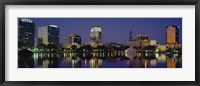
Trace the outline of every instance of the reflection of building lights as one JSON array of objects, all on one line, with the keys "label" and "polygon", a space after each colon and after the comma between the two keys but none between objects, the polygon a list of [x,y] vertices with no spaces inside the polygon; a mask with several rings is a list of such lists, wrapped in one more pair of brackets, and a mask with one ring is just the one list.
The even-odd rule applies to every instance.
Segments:
[{"label": "reflection of building lights", "polygon": [[156,47],[155,52],[159,52],[159,48],[158,50]]},{"label": "reflection of building lights", "polygon": [[72,57],[72,53],[69,53],[69,56]]},{"label": "reflection of building lights", "polygon": [[85,67],[87,64],[87,60],[85,60]]},{"label": "reflection of building lights", "polygon": [[53,53],[51,53],[51,57],[53,57]]},{"label": "reflection of building lights", "polygon": [[64,53],[64,57],[66,57],[66,53]]},{"label": "reflection of building lights", "polygon": [[131,60],[127,60],[126,64],[129,65],[130,65],[129,62]]},{"label": "reflection of building lights", "polygon": [[144,60],[144,66],[146,69],[148,64],[147,61],[149,60]]},{"label": "reflection of building lights", "polygon": [[41,52],[40,54],[41,58],[43,55]]},{"label": "reflection of building lights", "polygon": [[38,59],[38,53],[34,53],[34,57],[33,55],[35,61],[36,60]]},{"label": "reflection of building lights", "polygon": [[69,64],[70,63],[72,62],[72,58],[66,58],[66,60]]},{"label": "reflection of building lights", "polygon": [[145,52],[145,56],[148,56],[147,52],[146,54]]},{"label": "reflection of building lights", "polygon": [[49,62],[49,60],[44,60],[43,63],[43,68],[48,68]]},{"label": "reflection of building lights", "polygon": [[156,66],[156,59],[152,60],[150,60],[150,65],[152,66]]},{"label": "reflection of building lights", "polygon": [[74,60],[72,60],[72,68],[74,68],[74,64],[75,64]]},{"label": "reflection of building lights", "polygon": [[157,61],[166,61],[166,55],[164,54],[160,54],[157,59],[159,60]]},{"label": "reflection of building lights", "polygon": [[98,61],[98,66],[101,66],[103,64],[103,60],[101,59],[96,60]]},{"label": "reflection of building lights", "polygon": [[102,53],[100,53],[100,57],[102,57]]},{"label": "reflection of building lights", "polygon": [[174,58],[178,57],[178,54],[174,54]]},{"label": "reflection of building lights", "polygon": [[157,53],[155,53],[156,58],[159,58],[159,54]]},{"label": "reflection of building lights", "polygon": [[176,63],[174,58],[168,58],[167,61],[167,68],[175,68],[176,67]]},{"label": "reflection of building lights", "polygon": [[94,68],[95,66],[95,61],[96,60],[92,59],[89,61],[90,67]]},{"label": "reflection of building lights", "polygon": [[97,57],[98,55],[98,53],[94,53],[94,57]]}]

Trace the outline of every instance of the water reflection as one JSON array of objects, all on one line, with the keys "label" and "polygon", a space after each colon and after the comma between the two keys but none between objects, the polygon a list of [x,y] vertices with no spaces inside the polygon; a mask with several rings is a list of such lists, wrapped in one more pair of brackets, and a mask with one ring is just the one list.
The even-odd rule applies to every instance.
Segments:
[{"label": "water reflection", "polygon": [[[24,57],[19,57],[18,66],[20,68],[182,68],[182,56],[178,54],[166,55],[168,54],[160,53],[134,53],[133,56],[131,56],[131,58],[124,53],[113,52],[111,53],[66,53],[35,53],[30,57],[27,59],[26,60],[22,59]],[[132,55],[133,54],[130,54],[128,55]]]}]

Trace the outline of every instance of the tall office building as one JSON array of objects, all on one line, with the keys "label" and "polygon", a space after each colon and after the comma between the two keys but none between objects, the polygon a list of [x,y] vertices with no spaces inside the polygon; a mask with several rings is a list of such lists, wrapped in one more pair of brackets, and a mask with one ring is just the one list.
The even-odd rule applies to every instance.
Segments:
[{"label": "tall office building", "polygon": [[90,45],[94,47],[98,45],[102,44],[102,31],[100,26],[93,26],[91,30],[90,37]]},{"label": "tall office building", "polygon": [[148,35],[137,35],[137,40],[148,40]]},{"label": "tall office building", "polygon": [[31,44],[29,45],[34,46],[35,42],[35,26],[34,22],[30,19],[19,19],[18,24],[18,42],[20,42],[24,44]]},{"label": "tall office building", "polygon": [[59,42],[59,27],[55,25],[49,25],[47,26],[43,26],[38,28],[38,44],[43,44],[41,43],[48,45],[48,44],[52,44],[57,45]]},{"label": "tall office building", "polygon": [[70,34],[68,37],[68,43],[74,45],[72,44],[77,44],[81,45],[81,37],[79,35],[75,34]]},{"label": "tall office building", "polygon": [[102,31],[100,26],[95,26],[93,27],[92,27],[90,35],[90,40],[96,42],[101,43],[102,41]]},{"label": "tall office building", "polygon": [[166,29],[166,44],[178,44],[179,42],[179,27],[177,26],[168,26]]}]

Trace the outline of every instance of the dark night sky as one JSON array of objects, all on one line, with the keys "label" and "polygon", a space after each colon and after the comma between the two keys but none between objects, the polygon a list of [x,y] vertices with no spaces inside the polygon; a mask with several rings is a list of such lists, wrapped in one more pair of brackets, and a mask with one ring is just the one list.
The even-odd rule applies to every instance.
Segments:
[{"label": "dark night sky", "polygon": [[104,43],[109,42],[115,42],[125,44],[127,41],[129,37],[129,31],[132,30],[133,32],[133,38],[136,38],[136,35],[141,34],[149,35],[149,39],[157,40],[159,44],[165,44],[166,36],[166,27],[170,25],[173,25],[181,27],[180,28],[180,43],[182,43],[182,18],[28,18],[31,19],[35,22],[36,27],[49,25],[52,24],[59,26],[60,30],[60,42],[65,44],[68,38],[68,34],[79,34],[82,38],[82,43],[85,43],[89,41],[90,30],[92,26],[97,26],[97,25],[102,27],[102,39]]}]

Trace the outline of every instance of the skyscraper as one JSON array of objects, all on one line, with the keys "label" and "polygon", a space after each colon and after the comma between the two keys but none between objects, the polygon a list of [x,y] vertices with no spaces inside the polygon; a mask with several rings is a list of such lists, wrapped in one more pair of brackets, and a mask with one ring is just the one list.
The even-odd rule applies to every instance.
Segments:
[{"label": "skyscraper", "polygon": [[57,45],[59,42],[59,27],[55,25],[49,25],[47,26],[43,26],[38,28],[38,44],[42,44],[41,43],[48,45],[48,44],[52,44]]},{"label": "skyscraper", "polygon": [[35,42],[35,38],[34,40],[35,36],[34,38],[35,34],[35,26],[34,22],[30,19],[19,19],[18,24],[18,42],[25,44],[27,44],[33,46],[34,46]]},{"label": "skyscraper", "polygon": [[68,37],[68,43],[73,44],[71,45],[76,44],[82,45],[81,44],[81,37],[79,35],[75,34],[70,34]]},{"label": "skyscraper", "polygon": [[95,47],[96,46],[100,44],[102,44],[102,31],[100,26],[93,26],[91,30],[90,37],[90,45]]},{"label": "skyscraper", "polygon": [[93,41],[101,43],[102,41],[102,36],[101,27],[99,26],[96,26],[92,27],[90,35],[90,40]]},{"label": "skyscraper", "polygon": [[178,44],[179,42],[179,27],[177,26],[168,26],[166,29],[166,44]]}]

